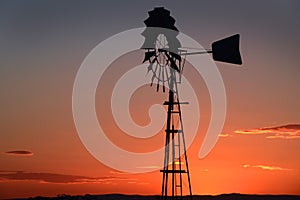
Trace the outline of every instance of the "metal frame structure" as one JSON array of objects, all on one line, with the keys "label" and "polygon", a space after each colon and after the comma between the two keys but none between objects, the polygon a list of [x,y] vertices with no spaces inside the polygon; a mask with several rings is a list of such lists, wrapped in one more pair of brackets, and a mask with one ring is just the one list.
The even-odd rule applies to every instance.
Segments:
[{"label": "metal frame structure", "polygon": [[[190,175],[187,154],[181,109],[181,104],[189,104],[186,102],[180,102],[179,99],[178,85],[181,81],[181,77],[185,62],[185,56],[189,55],[204,54],[211,53],[214,60],[222,62],[241,65],[242,61],[239,49],[239,43],[240,35],[236,34],[212,43],[212,49],[203,49],[199,52],[189,52],[183,49],[190,49],[187,47],[181,47],[180,41],[176,38],[179,32],[175,25],[175,19],[170,16],[170,12],[162,7],[158,7],[153,10],[148,12],[149,16],[144,22],[147,27],[142,34],[146,38],[141,48],[146,50],[144,61],[149,61],[148,72],[152,71],[151,87],[156,78],[157,80],[157,91],[159,91],[159,84],[162,83],[163,87],[163,92],[165,92],[165,82],[167,82],[169,87],[169,99],[163,104],[168,106],[167,113],[167,121],[165,133],[165,144],[164,167],[161,171],[163,173],[162,182],[162,200],[166,200],[170,198],[173,200],[182,199],[183,195],[183,174],[187,175],[189,197],[192,199],[192,192]],[[166,38],[168,42],[164,41],[157,41],[157,38]],[[161,28],[158,30],[150,30],[153,28]],[[169,190],[169,184],[171,184],[171,193]],[[162,34],[166,37],[161,37]]]},{"label": "metal frame structure", "polygon": [[[187,174],[188,185],[188,189],[191,200],[192,198],[192,192],[190,176],[188,161],[186,150],[185,137],[183,128],[183,124],[181,110],[181,104],[188,104],[188,102],[180,102],[179,100],[178,83],[176,73],[178,73],[174,70],[171,70],[171,74],[169,82],[169,96],[168,100],[163,104],[168,106],[167,115],[167,121],[165,133],[166,135],[165,144],[164,167],[161,171],[163,173],[162,184],[162,200],[167,200],[169,196],[168,189],[169,182],[171,185],[171,200],[181,199],[183,195],[183,174]],[[169,181],[169,173],[171,176]]]}]

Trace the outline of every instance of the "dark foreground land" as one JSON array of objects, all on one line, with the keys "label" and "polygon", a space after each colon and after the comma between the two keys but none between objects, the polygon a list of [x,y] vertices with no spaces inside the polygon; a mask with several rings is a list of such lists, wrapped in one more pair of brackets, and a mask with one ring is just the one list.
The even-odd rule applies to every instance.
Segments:
[{"label": "dark foreground land", "polygon": [[[107,195],[92,195],[76,196],[64,195],[60,195],[56,197],[40,197],[40,196],[32,198],[29,198],[29,200],[38,200],[42,199],[53,200],[69,200],[67,199],[74,200],[160,200],[160,196],[150,196],[130,195],[114,194],[111,194]],[[255,195],[233,194],[223,194],[221,195],[212,196],[210,195],[197,195],[193,196],[193,200],[300,200],[300,196],[290,195]],[[183,197],[183,200],[187,200],[191,198],[188,197]]]}]

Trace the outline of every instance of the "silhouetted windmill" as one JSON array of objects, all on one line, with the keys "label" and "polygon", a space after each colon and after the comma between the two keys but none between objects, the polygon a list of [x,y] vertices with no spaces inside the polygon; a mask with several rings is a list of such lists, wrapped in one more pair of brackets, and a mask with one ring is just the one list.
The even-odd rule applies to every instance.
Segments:
[{"label": "silhouetted windmill", "polygon": [[[183,176],[186,175],[188,182],[188,191],[192,200],[192,192],[188,160],[186,152],[185,135],[184,135],[181,111],[181,104],[188,104],[188,102],[179,102],[179,96],[178,85],[181,81],[181,76],[184,66],[185,56],[195,54],[212,53],[214,60],[224,62],[235,64],[242,64],[239,48],[239,34],[214,42],[211,50],[206,50],[199,52],[189,52],[182,50],[180,42],[177,38],[178,30],[175,26],[175,19],[170,16],[170,12],[162,7],[158,7],[153,10],[148,12],[149,16],[144,22],[147,27],[142,34],[145,38],[144,44],[141,48],[146,50],[145,55],[144,62],[149,61],[148,72],[152,71],[151,85],[157,82],[157,91],[159,91],[159,85],[161,82],[163,92],[165,92],[165,85],[169,86],[169,99],[163,104],[168,106],[167,117],[165,147],[164,166],[161,172],[163,173],[162,184],[162,200],[170,198],[175,199],[180,199],[183,195]],[[168,184],[171,183],[171,192],[168,191]],[[162,28],[153,30],[153,27]]]}]

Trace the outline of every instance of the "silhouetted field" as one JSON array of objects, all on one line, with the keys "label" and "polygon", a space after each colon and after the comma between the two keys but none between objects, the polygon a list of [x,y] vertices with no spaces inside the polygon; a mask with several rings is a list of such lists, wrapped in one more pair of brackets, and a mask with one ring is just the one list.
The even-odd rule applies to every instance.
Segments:
[{"label": "silhouetted field", "polygon": [[[88,195],[78,196],[63,195],[59,195],[56,197],[43,197],[39,196],[27,199],[34,200],[46,199],[53,200],[69,200],[67,199],[76,200],[160,200],[160,196],[152,196],[130,195],[115,194],[101,195],[92,195],[86,194]],[[214,196],[208,195],[197,195],[193,196],[193,200],[300,200],[300,196],[292,195],[255,195],[233,194],[223,194],[221,195]],[[187,197],[183,197],[183,200],[185,200],[190,199]]]}]

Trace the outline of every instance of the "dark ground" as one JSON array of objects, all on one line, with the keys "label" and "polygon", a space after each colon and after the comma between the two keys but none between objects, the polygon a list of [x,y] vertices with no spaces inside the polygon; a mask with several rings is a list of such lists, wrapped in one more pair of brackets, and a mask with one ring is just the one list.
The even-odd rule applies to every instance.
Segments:
[{"label": "dark ground", "polygon": [[[56,200],[69,200],[67,199],[76,200],[160,200],[160,196],[151,196],[129,195],[116,194],[102,195],[87,195],[81,196],[59,195],[56,197],[42,197],[38,196],[38,197],[29,198],[26,200],[37,200],[41,199]],[[193,200],[300,200],[300,196],[290,195],[255,195],[233,194],[223,194],[221,195],[214,196],[206,195],[197,195],[193,196]],[[191,198],[188,197],[184,197],[183,200],[187,200]]]}]

